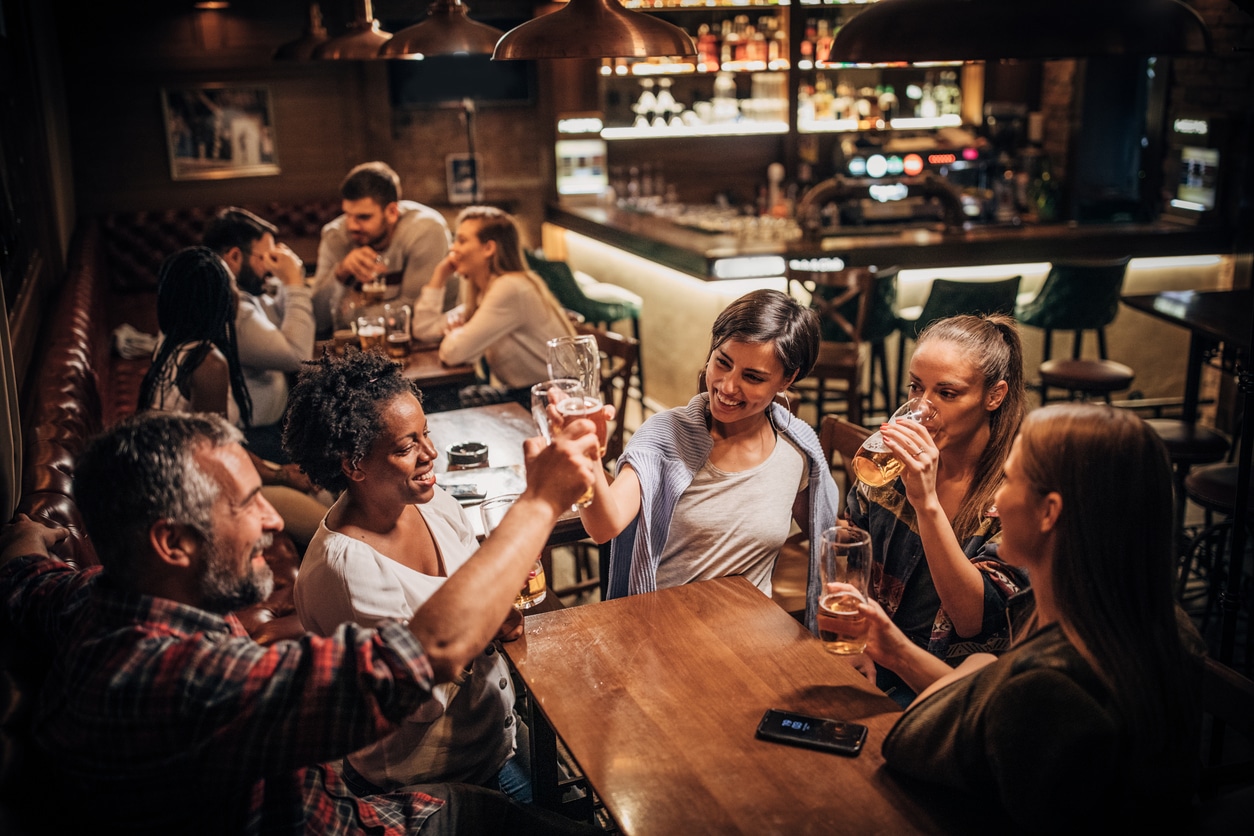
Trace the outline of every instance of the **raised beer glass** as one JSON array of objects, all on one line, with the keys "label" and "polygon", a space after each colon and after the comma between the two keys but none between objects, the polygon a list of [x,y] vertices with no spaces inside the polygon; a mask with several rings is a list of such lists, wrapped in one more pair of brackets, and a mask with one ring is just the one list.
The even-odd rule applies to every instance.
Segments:
[{"label": "raised beer glass", "polygon": [[[851,464],[852,470],[860,481],[872,487],[880,487],[889,483],[899,475],[904,468],[904,464],[891,452],[883,440],[882,433],[878,430],[865,440],[853,458]],[[910,420],[925,423],[935,415],[935,408],[927,399],[920,397],[908,400],[889,418],[888,423],[895,423],[901,420]]]}]

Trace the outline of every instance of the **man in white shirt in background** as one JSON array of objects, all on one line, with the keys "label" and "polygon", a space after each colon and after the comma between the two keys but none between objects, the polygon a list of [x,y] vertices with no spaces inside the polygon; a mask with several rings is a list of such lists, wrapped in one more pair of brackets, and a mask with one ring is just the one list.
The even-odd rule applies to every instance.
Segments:
[{"label": "man in white shirt in background", "polygon": [[[329,335],[333,329],[347,327],[347,322],[339,322],[350,304],[366,302],[360,288],[382,277],[387,285],[380,301],[412,305],[442,259],[447,255],[451,238],[447,223],[440,212],[412,200],[401,200],[400,177],[385,163],[374,161],[353,167],[340,185],[343,214],[323,227],[314,284],[314,305],[318,334]],[[458,304],[459,282],[452,280],[446,288],[445,311]]]},{"label": "man in white shirt in background", "polygon": [[312,359],[315,335],[312,294],[305,282],[304,264],[288,246],[276,243],[277,227],[245,209],[230,207],[221,211],[203,234],[203,244],[218,253],[228,265],[239,290],[239,305],[235,321],[239,356],[252,404],[252,426],[244,431],[249,449],[264,459],[281,464],[289,461],[281,446],[281,422],[286,406],[289,382],[286,375],[297,372],[302,362]]}]

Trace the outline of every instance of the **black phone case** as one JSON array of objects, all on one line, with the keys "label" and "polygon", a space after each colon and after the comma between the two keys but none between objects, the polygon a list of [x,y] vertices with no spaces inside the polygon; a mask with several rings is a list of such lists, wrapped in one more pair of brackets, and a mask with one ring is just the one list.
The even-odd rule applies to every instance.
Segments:
[{"label": "black phone case", "polygon": [[[856,756],[861,752],[868,733],[867,726],[826,718],[820,718],[771,708],[764,715],[758,726],[756,736],[760,739],[850,756]],[[809,726],[804,730],[787,728],[782,724],[785,719]]]}]

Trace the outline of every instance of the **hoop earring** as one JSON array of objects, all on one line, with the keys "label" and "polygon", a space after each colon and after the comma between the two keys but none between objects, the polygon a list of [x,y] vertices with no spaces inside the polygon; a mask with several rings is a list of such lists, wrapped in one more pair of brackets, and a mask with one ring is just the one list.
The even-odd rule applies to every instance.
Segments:
[{"label": "hoop earring", "polygon": [[785,398],[785,407],[787,416],[787,422],[785,427],[790,427],[793,415],[791,411],[791,403],[786,389],[780,391],[779,394]]}]

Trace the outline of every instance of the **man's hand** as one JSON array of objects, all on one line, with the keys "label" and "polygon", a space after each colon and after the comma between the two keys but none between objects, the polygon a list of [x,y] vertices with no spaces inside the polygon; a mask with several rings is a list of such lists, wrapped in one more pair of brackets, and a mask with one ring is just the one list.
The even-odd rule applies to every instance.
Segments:
[{"label": "man's hand", "polygon": [[548,503],[560,512],[574,504],[592,484],[601,465],[598,455],[599,449],[594,425],[585,418],[570,423],[554,436],[553,443],[547,447],[541,437],[528,438],[524,443],[527,479],[527,492]]},{"label": "man's hand", "polygon": [[280,279],[284,285],[304,285],[306,276],[303,263],[293,250],[285,244],[278,244],[262,257],[269,272]]},{"label": "man's hand", "polygon": [[511,642],[521,638],[524,633],[524,624],[522,611],[514,607],[510,611],[505,620],[497,632],[496,639],[503,642]]},{"label": "man's hand", "polygon": [[348,284],[350,279],[355,279],[363,284],[373,281],[379,268],[377,260],[379,254],[371,247],[363,246],[351,250],[340,263],[337,274],[344,283]]},{"label": "man's hand", "polygon": [[68,530],[58,527],[51,527],[24,514],[17,514],[12,522],[0,532],[0,565],[18,557],[31,554],[51,556],[54,546],[69,536]]}]

